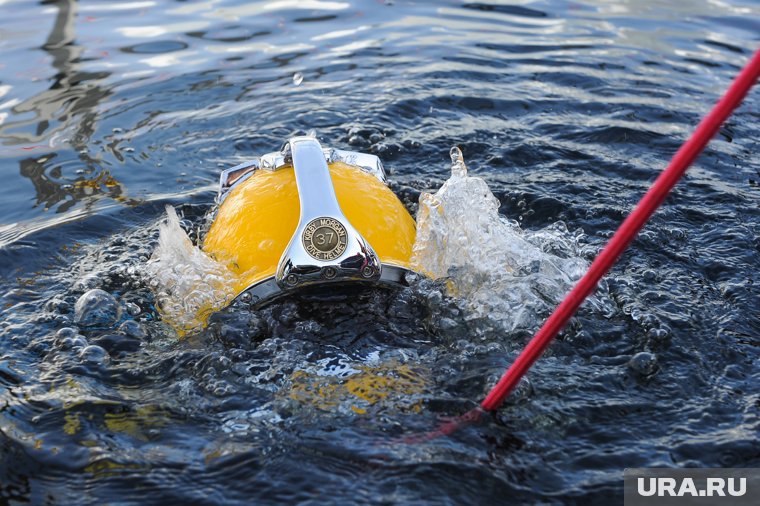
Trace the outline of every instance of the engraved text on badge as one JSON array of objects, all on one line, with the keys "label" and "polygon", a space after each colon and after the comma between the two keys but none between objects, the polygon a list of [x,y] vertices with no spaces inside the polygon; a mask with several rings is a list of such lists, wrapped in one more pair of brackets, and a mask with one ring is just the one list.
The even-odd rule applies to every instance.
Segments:
[{"label": "engraved text on badge", "polygon": [[303,244],[309,255],[318,260],[325,261],[329,261],[340,257],[346,249],[347,245],[347,233],[345,227],[337,220],[333,218],[324,217],[313,220],[307,224],[302,236]]}]

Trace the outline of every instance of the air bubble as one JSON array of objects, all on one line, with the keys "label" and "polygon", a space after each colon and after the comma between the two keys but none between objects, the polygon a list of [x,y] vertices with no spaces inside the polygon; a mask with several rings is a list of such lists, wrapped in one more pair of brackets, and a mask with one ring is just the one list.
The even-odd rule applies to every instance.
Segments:
[{"label": "air bubble", "polygon": [[631,358],[628,364],[631,369],[642,376],[650,376],[656,372],[658,367],[658,362],[655,354],[648,352],[639,352]]},{"label": "air bubble", "polygon": [[509,401],[510,404],[514,404],[523,401],[527,399],[532,395],[534,390],[531,382],[529,378],[523,377],[513,391],[510,396]]},{"label": "air bubble", "polygon": [[100,289],[93,289],[82,295],[77,301],[75,305],[75,322],[80,325],[87,327],[91,327],[95,326],[104,327],[111,326],[120,318],[121,312],[120,306],[114,297],[110,294]]},{"label": "air bubble", "polygon": [[90,345],[83,348],[79,353],[79,357],[82,361],[94,364],[103,364],[108,362],[110,357],[104,348],[96,345]]},{"label": "air bubble", "polygon": [[666,328],[658,327],[656,328],[652,328],[648,331],[647,336],[651,342],[657,344],[661,344],[667,342],[669,338],[670,333]]},{"label": "air bubble", "polygon": [[85,347],[89,344],[84,337],[80,335],[75,335],[77,336],[63,338],[59,345],[62,350],[77,350]]},{"label": "air bubble", "polygon": [[213,389],[212,393],[214,396],[221,397],[228,395],[231,393],[231,389],[229,387],[225,386],[220,386]]},{"label": "air bubble", "polygon": [[118,331],[130,337],[138,339],[145,339],[147,335],[145,331],[139,323],[133,320],[126,320],[120,325]]},{"label": "air bubble", "polygon": [[78,333],[77,329],[70,327],[63,327],[57,331],[56,336],[59,339],[71,338],[75,336]]},{"label": "air bubble", "polygon": [[56,312],[62,314],[67,314],[70,310],[70,305],[65,301],[59,298],[54,298],[45,303],[45,310],[51,312]]}]

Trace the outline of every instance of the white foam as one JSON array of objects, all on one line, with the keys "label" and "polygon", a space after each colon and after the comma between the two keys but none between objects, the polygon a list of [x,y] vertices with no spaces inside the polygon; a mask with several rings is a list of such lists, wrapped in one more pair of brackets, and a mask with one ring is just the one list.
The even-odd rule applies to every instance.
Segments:
[{"label": "white foam", "polygon": [[435,194],[422,193],[417,218],[417,235],[412,261],[416,268],[434,278],[448,278],[449,293],[462,301],[468,318],[485,318],[497,322],[506,330],[534,328],[540,321],[541,315],[558,303],[587,268],[587,262],[578,256],[580,251],[577,240],[560,221],[536,232],[522,230],[517,222],[499,214],[499,202],[483,179],[469,176],[460,150],[455,147],[451,149],[452,175]]},{"label": "white foam", "polygon": [[225,266],[216,262],[196,246],[192,242],[180,225],[179,217],[173,207],[167,205],[167,221],[160,225],[158,246],[144,268],[148,283],[153,289],[162,318],[181,335],[203,327],[209,315],[227,305],[234,297],[233,289],[235,277]]}]

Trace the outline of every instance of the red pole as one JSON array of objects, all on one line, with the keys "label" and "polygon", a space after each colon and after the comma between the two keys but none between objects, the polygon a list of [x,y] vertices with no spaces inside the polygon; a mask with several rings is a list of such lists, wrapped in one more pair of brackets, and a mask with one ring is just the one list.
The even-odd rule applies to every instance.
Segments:
[{"label": "red pole", "polygon": [[594,261],[587,272],[551,315],[500,379],[479,406],[484,410],[494,410],[498,408],[585,300],[593,291],[599,281],[614,264],[648,220],[665,199],[674,186],[712,138],[732,112],[741,102],[760,75],[760,50],[758,50],[746,66],[736,78],[723,97],[702,121],[688,140],[677,152],[666,169],[661,174]]}]

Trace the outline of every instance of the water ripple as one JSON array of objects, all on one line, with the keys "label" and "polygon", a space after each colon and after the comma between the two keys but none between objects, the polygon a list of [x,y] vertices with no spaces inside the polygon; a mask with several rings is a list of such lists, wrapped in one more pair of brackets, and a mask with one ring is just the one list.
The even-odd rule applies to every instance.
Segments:
[{"label": "water ripple", "polygon": [[[0,157],[5,169],[0,230],[0,502],[59,503],[421,503],[561,503],[608,504],[622,499],[622,468],[641,466],[757,466],[757,396],[760,218],[757,93],[737,111],[606,280],[596,304],[585,305],[505,408],[453,436],[417,445],[399,444],[399,437],[429,430],[443,418],[468,411],[515,356],[566,284],[536,286],[515,303],[533,301],[536,314],[511,330],[501,323],[519,318],[514,312],[473,319],[465,299],[453,297],[442,282],[419,280],[400,292],[376,292],[327,304],[304,297],[252,313],[235,306],[210,316],[207,329],[181,340],[160,316],[155,295],[139,273],[158,245],[160,223],[167,203],[179,210],[179,226],[195,238],[205,230],[219,170],[280,147],[284,137],[316,127],[325,144],[376,153],[391,171],[393,189],[412,212],[449,177],[448,148],[459,145],[472,175],[483,179],[498,200],[492,205],[544,254],[588,263],[757,45],[759,6],[750,2],[537,2],[508,5],[499,2],[371,3],[212,0],[190,3],[139,1],[86,4],[60,0],[43,5],[11,1],[0,24],[6,66],[0,69]],[[88,327],[77,321],[77,301],[91,290],[105,290],[118,304],[117,317]],[[489,303],[502,308],[517,294],[504,289]]]}]

